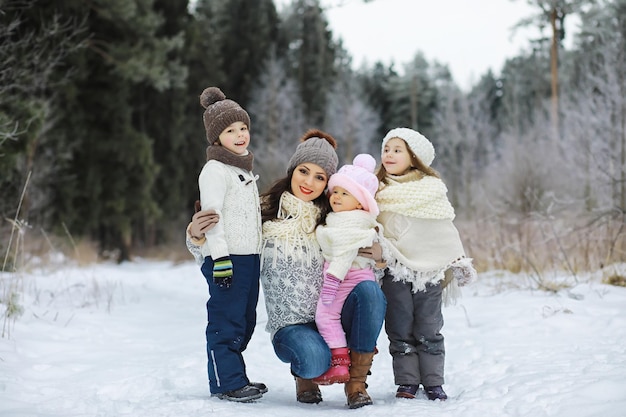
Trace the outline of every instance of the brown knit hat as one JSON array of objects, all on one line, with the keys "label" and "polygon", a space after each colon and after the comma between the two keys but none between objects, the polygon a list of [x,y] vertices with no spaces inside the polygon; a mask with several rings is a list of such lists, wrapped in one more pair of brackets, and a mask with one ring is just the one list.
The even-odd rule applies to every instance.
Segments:
[{"label": "brown knit hat", "polygon": [[245,123],[250,130],[250,118],[248,114],[239,104],[232,100],[226,98],[225,94],[218,87],[208,87],[200,94],[200,103],[205,109],[203,116],[207,140],[212,146],[218,139],[223,130],[235,122],[239,121]]},{"label": "brown knit hat", "polygon": [[301,143],[297,147],[296,151],[291,158],[288,165],[288,172],[292,170],[297,166],[303,163],[313,163],[323,168],[329,178],[337,171],[338,157],[335,150],[337,145],[336,140],[330,135],[317,129],[311,129],[304,134],[300,139]]}]

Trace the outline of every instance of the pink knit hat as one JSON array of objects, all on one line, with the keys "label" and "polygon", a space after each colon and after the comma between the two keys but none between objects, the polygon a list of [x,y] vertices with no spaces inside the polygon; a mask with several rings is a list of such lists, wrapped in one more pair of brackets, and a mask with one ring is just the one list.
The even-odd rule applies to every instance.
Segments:
[{"label": "pink knit hat", "polygon": [[378,189],[379,183],[378,179],[374,173],[376,162],[374,158],[368,154],[358,154],[353,161],[353,165],[345,165],[340,168],[339,171],[331,176],[328,183],[328,187],[330,192],[337,186],[344,188],[358,200],[365,210],[376,216],[380,213],[374,197]]}]

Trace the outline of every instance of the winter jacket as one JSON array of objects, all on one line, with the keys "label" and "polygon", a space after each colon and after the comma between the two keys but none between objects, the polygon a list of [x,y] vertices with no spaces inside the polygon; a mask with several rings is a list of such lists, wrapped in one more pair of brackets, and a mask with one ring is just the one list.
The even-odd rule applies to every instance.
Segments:
[{"label": "winter jacket", "polygon": [[261,221],[258,191],[255,178],[251,172],[216,160],[209,160],[204,166],[199,177],[200,199],[203,210],[213,209],[220,215],[220,220],[215,227],[206,233],[206,240],[200,249],[203,256],[210,256],[215,259],[233,254],[238,255],[259,254],[261,243]]}]

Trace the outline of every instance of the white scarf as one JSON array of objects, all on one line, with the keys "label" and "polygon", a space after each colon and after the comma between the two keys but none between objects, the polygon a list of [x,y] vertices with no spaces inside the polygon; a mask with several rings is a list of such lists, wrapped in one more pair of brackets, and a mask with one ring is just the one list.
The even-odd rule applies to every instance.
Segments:
[{"label": "white scarf", "polygon": [[381,212],[386,211],[401,213],[406,216],[424,219],[454,219],[455,215],[454,210],[447,198],[447,188],[443,181],[433,176],[426,176],[420,179],[420,172],[412,171],[407,174],[399,176],[387,175],[388,184],[381,183],[380,188],[376,195],[376,200]]},{"label": "white scarf", "polygon": [[[312,201],[308,202],[299,199],[289,192],[284,192],[281,196],[276,220],[266,221],[263,225],[262,231],[263,241],[263,249],[265,249],[269,241],[276,240],[280,240],[285,243],[281,246],[285,255],[304,260],[310,265],[313,254],[318,257],[321,250],[315,236],[315,226],[321,211]],[[273,264],[275,267],[278,245],[274,245],[273,256]]]}]

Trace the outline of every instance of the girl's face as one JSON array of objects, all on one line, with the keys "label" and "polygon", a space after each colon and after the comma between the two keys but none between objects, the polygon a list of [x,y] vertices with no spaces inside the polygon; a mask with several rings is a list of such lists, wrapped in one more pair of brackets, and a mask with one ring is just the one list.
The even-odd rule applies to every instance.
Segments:
[{"label": "girl's face", "polygon": [[317,198],[323,193],[326,187],[328,179],[324,169],[318,165],[313,163],[304,163],[297,166],[294,170],[291,180],[291,192],[299,199],[306,202],[315,200]]},{"label": "girl's face", "polygon": [[388,140],[384,147],[381,158],[382,160],[382,164],[388,174],[395,175],[401,175],[407,172],[411,167],[411,156],[405,141],[399,138],[393,138]]},{"label": "girl's face", "polygon": [[250,141],[250,134],[247,125],[241,121],[237,121],[225,128],[219,136],[219,140],[222,146],[232,152],[238,155],[245,155]]},{"label": "girl's face", "polygon": [[362,209],[363,207],[355,197],[345,189],[336,185],[330,195],[329,200],[333,212],[339,212],[355,210]]}]

